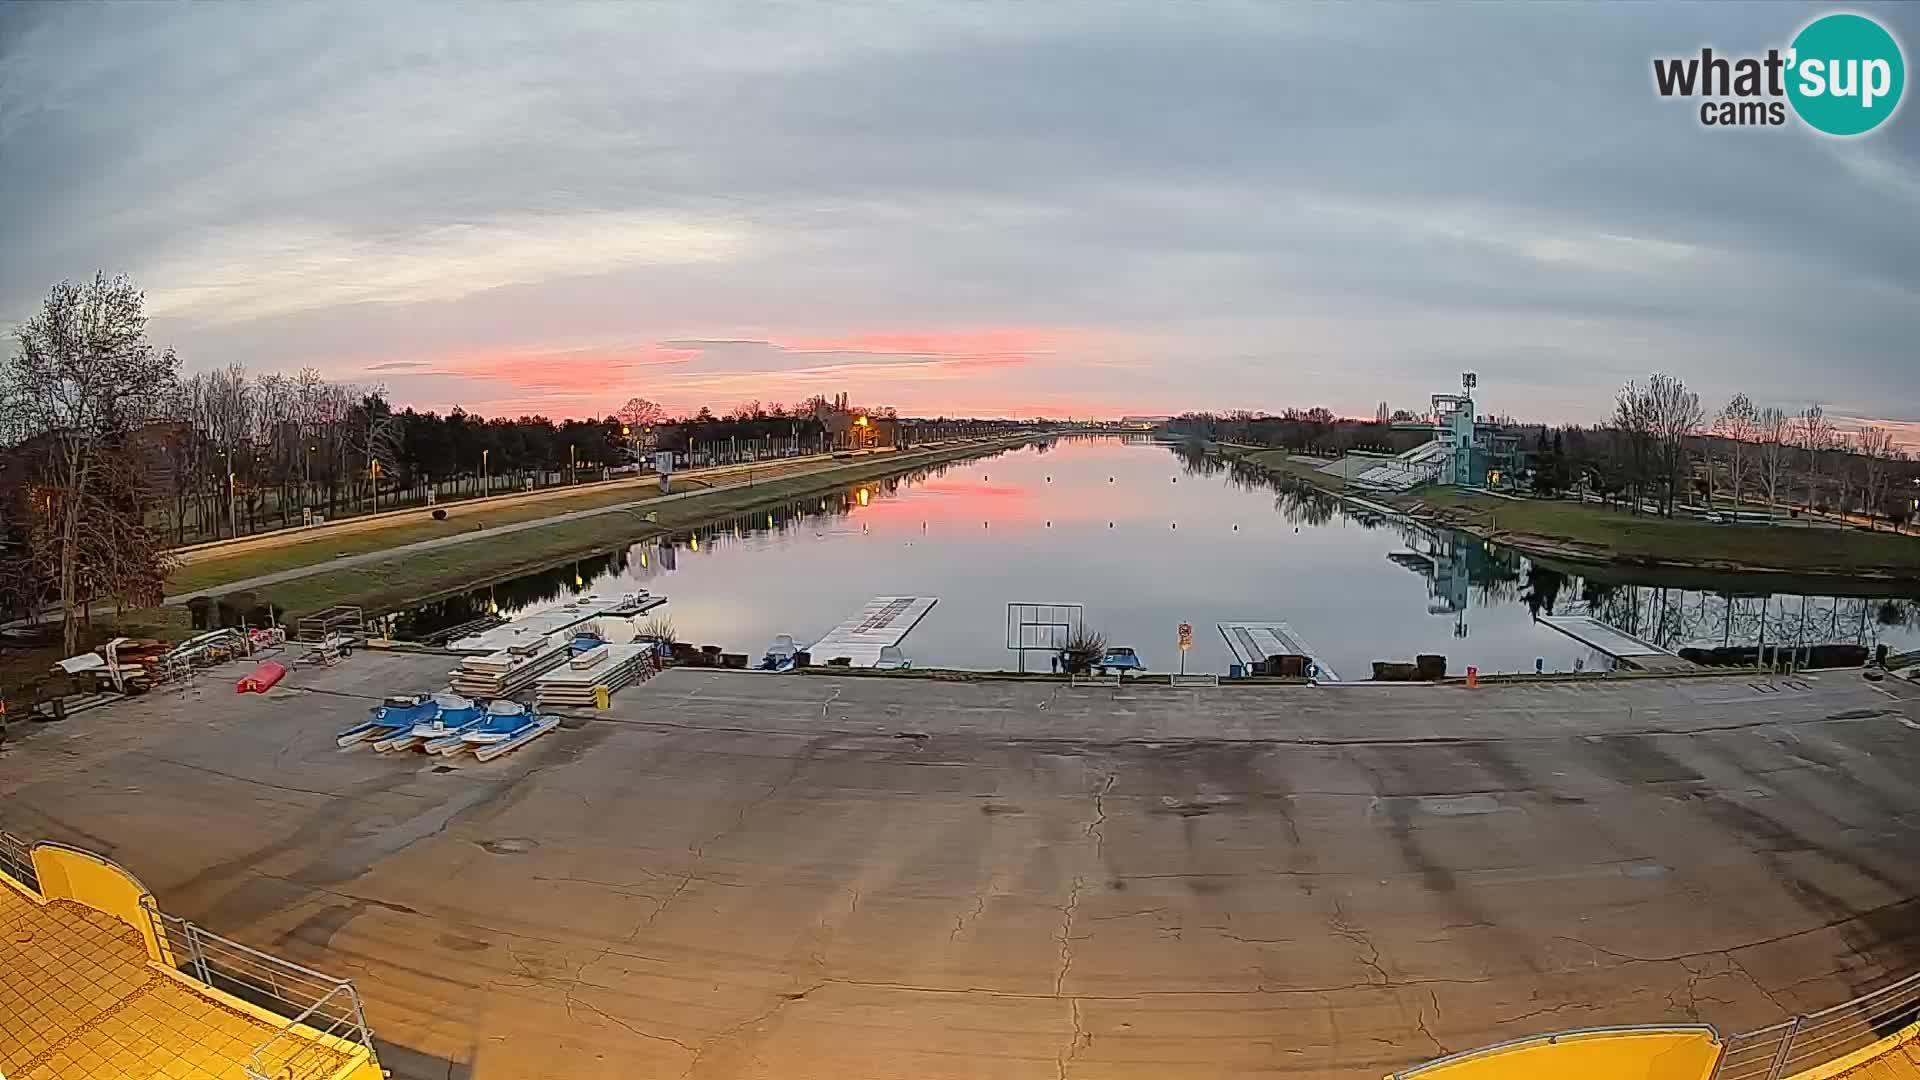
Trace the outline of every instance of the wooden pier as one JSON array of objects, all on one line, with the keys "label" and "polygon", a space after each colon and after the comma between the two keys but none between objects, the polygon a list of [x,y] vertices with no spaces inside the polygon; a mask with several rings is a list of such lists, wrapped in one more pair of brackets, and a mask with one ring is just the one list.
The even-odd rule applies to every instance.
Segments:
[{"label": "wooden pier", "polygon": [[1695,669],[1697,665],[1658,645],[1611,626],[1589,615],[1542,615],[1538,621],[1633,669],[1645,671],[1679,671]]},{"label": "wooden pier", "polygon": [[1256,664],[1264,664],[1269,655],[1295,655],[1309,657],[1317,670],[1315,678],[1321,681],[1339,681],[1339,676],[1298,634],[1290,625],[1282,621],[1260,622],[1224,622],[1216,624],[1235,660],[1250,674]]},{"label": "wooden pier", "polygon": [[667,597],[640,592],[606,597],[590,594],[563,605],[528,615],[484,631],[454,640],[446,647],[453,653],[490,654],[567,630],[601,616],[629,618],[643,614],[667,603]]}]

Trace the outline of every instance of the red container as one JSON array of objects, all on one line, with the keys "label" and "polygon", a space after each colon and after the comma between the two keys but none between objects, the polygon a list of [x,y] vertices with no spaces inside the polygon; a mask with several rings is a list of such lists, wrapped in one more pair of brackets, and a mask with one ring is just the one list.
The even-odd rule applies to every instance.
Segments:
[{"label": "red container", "polygon": [[252,674],[236,682],[236,693],[264,693],[287,675],[287,668],[279,662],[268,661],[259,665]]}]

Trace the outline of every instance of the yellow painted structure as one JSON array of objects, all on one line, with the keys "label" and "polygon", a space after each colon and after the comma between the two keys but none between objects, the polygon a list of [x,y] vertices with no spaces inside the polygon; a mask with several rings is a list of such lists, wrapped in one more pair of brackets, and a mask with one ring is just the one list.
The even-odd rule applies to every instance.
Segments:
[{"label": "yellow painted structure", "polygon": [[1423,1080],[1537,1080],[1546,1076],[1562,1080],[1710,1080],[1721,1051],[1721,1042],[1710,1027],[1689,1026],[1666,1028],[1607,1029],[1567,1032],[1504,1043],[1429,1063],[1395,1075]]},{"label": "yellow painted structure", "polygon": [[369,1048],[316,1031],[203,983],[181,972],[141,905],[152,901],[136,878],[98,855],[58,845],[38,844],[31,853],[38,893],[0,872],[0,1077],[24,1080],[243,1080],[257,1050],[267,1047],[259,1062],[272,1075],[307,1080],[381,1080],[383,1073]]},{"label": "yellow painted structure", "polygon": [[100,856],[64,845],[41,843],[35,845],[32,852],[35,873],[38,878],[41,896],[45,901],[71,900],[123,922],[140,934],[146,955],[171,966],[172,956],[154,933],[150,921],[141,907],[141,899],[149,895],[144,886],[129,872]]}]

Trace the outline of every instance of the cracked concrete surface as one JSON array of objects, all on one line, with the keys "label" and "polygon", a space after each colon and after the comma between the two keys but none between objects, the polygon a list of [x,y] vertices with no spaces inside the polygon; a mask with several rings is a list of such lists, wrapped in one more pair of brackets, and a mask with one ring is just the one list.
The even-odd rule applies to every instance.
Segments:
[{"label": "cracked concrete surface", "polygon": [[0,756],[0,827],[97,849],[138,873],[167,910],[358,981],[398,1076],[780,1078],[1136,1078],[1201,1075],[1373,1077],[1436,1054],[1521,1035],[1597,1024],[1703,1020],[1734,1031],[1830,1004],[1915,968],[1920,956],[1920,794],[1913,708],[1840,673],[1765,694],[1749,678],[1485,688],[1066,689],[1062,686],[672,671],[502,761],[435,774],[432,760],[334,748],[331,737],[381,696],[443,681],[445,658],[362,653],[338,669],[299,672],[266,698],[158,694],[17,733]]}]

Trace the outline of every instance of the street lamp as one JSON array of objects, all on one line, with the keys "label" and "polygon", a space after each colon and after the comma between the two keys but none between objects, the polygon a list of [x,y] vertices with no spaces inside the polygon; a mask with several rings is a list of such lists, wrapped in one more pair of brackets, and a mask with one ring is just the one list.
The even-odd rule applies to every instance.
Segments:
[{"label": "street lamp", "polygon": [[490,495],[490,477],[488,473],[488,458],[490,453],[490,449],[483,449],[483,496]]}]

